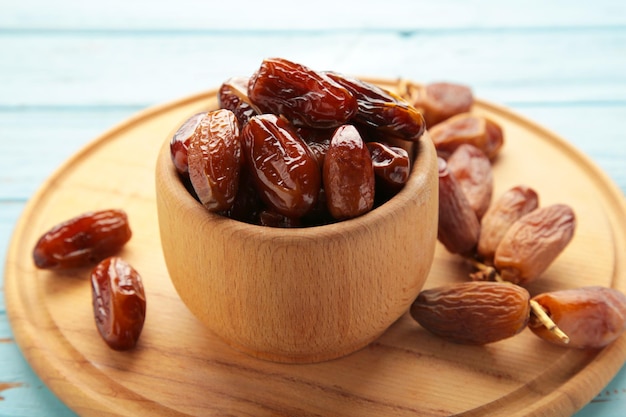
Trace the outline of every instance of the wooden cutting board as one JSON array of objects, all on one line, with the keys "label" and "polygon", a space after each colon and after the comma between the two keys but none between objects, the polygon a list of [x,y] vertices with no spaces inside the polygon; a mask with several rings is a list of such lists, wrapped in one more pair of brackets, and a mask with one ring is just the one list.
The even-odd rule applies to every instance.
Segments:
[{"label": "wooden cutting board", "polygon": [[[15,337],[29,363],[55,394],[82,416],[205,416],[209,415],[260,416],[569,416],[586,404],[611,380],[626,359],[626,336],[601,351],[580,351],[556,347],[542,341],[527,330],[513,338],[483,347],[451,345],[425,332],[406,314],[373,344],[349,356],[320,364],[290,365],[260,361],[233,350],[199,324],[180,301],[169,279],[160,249],[154,187],[154,171],[157,151],[175,128],[190,115],[216,106],[215,91],[211,91],[145,111],[102,135],[59,168],[33,196],[17,224],[7,257],[5,273],[6,304]],[[530,288],[531,293],[589,285],[610,286],[626,292],[626,203],[620,191],[588,158],[551,132],[501,107],[478,100],[474,111],[487,114],[504,127],[506,144],[494,167],[496,197],[513,185],[526,184],[538,190],[542,205],[559,202],[569,203],[577,213],[578,227],[573,241],[539,281]],[[92,312],[88,269],[65,272],[39,271],[32,266],[31,251],[40,235],[54,225],[85,211],[120,207],[128,212],[134,235],[121,254],[143,275],[148,305],[146,322],[138,347],[132,352],[116,352],[107,348],[96,331]],[[468,266],[439,247],[426,287],[467,279]],[[385,87],[394,88],[396,82],[377,80]]]}]

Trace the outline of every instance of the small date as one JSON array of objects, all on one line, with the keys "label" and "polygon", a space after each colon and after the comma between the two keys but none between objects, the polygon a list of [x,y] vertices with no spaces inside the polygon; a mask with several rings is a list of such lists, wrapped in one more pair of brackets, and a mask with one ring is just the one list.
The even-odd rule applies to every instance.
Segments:
[{"label": "small date", "polygon": [[410,314],[422,327],[434,334],[448,341],[459,344],[482,345],[499,341],[516,335],[526,327],[530,314],[530,296],[527,290],[521,287],[504,283],[486,282],[464,282],[423,290],[418,296],[410,308]]},{"label": "small date", "polygon": [[118,350],[128,350],[135,347],[142,331],[146,314],[146,298],[141,276],[130,264],[118,257],[109,257],[98,264],[93,270],[91,274],[92,302],[93,310],[96,326],[102,338],[111,349]]},{"label": "small date", "polygon": [[355,217],[370,211],[374,205],[375,183],[374,170],[370,154],[357,129],[351,125],[345,125],[338,128],[332,138],[323,164],[323,179],[329,212],[336,219],[346,219]]},{"label": "small date", "polygon": [[132,236],[127,215],[123,210],[111,209],[84,213],[57,225],[42,235],[34,247],[32,254],[35,266],[42,269],[62,269],[82,267],[92,265],[118,252]]},{"label": "small date", "polygon": [[568,339],[559,338],[539,320],[537,315],[531,315],[529,326],[532,332],[542,339],[561,346],[583,349],[595,349],[604,347],[619,337],[626,329],[626,296],[618,290],[610,288],[597,286],[591,286],[544,293],[533,297],[532,301],[537,303],[557,326],[567,335]]},{"label": "small date", "polygon": [[189,178],[196,194],[204,206],[210,211],[216,212],[228,210],[233,204],[237,193],[242,162],[240,135],[236,117],[232,111],[224,109],[219,109],[208,113],[201,119],[189,144],[188,153]]}]

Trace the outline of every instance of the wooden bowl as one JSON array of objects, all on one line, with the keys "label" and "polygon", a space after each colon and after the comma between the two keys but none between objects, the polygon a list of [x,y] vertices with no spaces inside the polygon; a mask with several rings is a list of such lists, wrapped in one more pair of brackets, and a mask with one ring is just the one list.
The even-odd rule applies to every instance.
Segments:
[{"label": "wooden bowl", "polygon": [[162,248],[170,277],[181,299],[199,320],[231,346],[255,357],[279,362],[302,363],[323,361],[343,356],[362,348],[377,338],[408,309],[425,282],[433,260],[437,231],[438,201],[437,154],[427,134],[416,145],[416,155],[409,181],[399,193],[383,205],[360,217],[334,224],[296,229],[273,228],[247,224],[208,212],[183,186],[170,159],[169,140],[161,148],[156,167],[156,194]]}]

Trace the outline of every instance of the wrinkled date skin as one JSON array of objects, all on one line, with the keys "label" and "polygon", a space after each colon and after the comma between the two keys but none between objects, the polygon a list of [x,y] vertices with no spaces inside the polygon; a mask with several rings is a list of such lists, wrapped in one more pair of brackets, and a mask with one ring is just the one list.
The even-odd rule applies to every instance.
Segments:
[{"label": "wrinkled date skin", "polygon": [[358,104],[354,122],[373,127],[391,136],[396,136],[409,141],[418,141],[425,130],[426,124],[422,115],[419,111],[399,97],[393,95],[377,86],[358,79],[331,72],[326,72],[329,77],[347,89],[356,99]]},{"label": "wrinkled date skin", "polygon": [[425,290],[420,293],[410,308],[410,314],[421,326],[430,332],[448,341],[459,344],[482,345],[499,341],[516,335],[526,327],[530,314],[530,296],[527,290],[521,287],[504,283],[486,282],[464,282]]},{"label": "wrinkled date skin", "polygon": [[216,212],[228,210],[232,205],[238,190],[240,171],[242,163],[241,145],[237,120],[234,114],[230,110],[220,109],[206,114],[200,122],[190,142],[188,152],[189,177],[195,192],[201,203],[210,211]]},{"label": "wrinkled date skin", "polygon": [[310,211],[315,204],[321,187],[321,171],[315,158],[289,122],[274,115],[267,114],[253,117],[244,127],[242,133],[242,143],[247,167],[253,178],[260,196],[275,211],[287,217],[298,218]]},{"label": "wrinkled date skin", "polygon": [[172,160],[178,173],[184,178],[188,177],[188,150],[191,140],[194,135],[197,128],[203,118],[206,114],[206,112],[202,112],[193,115],[189,118],[177,129],[170,142],[170,151]]},{"label": "wrinkled date skin", "polygon": [[475,146],[468,144],[463,144],[457,148],[447,160],[449,170],[450,170],[459,183],[472,208],[480,221],[490,205],[493,192],[493,178],[491,162],[483,152]]},{"label": "wrinkled date skin", "polygon": [[143,328],[146,314],[146,299],[141,277],[135,269],[119,257],[111,257],[104,260],[94,268],[91,274],[92,302],[96,326],[102,338],[111,349],[118,350],[128,350],[135,347]]},{"label": "wrinkled date skin", "polygon": [[33,253],[34,264],[40,269],[63,269],[90,266],[118,252],[132,236],[127,215],[124,211],[112,209],[85,213],[57,225],[41,236],[34,248]]},{"label": "wrinkled date skin", "polygon": [[408,180],[410,173],[410,160],[408,152],[402,148],[390,146],[380,142],[367,142],[366,145],[370,153],[373,166],[376,177],[382,181],[385,186],[393,190],[397,190],[403,186]]},{"label": "wrinkled date skin", "polygon": [[512,224],[498,245],[494,258],[494,265],[503,280],[522,285],[530,283],[545,271],[572,239],[576,225],[575,215],[571,207],[563,204],[555,204],[550,206],[538,208],[524,215]]},{"label": "wrinkled date skin", "polygon": [[448,251],[456,254],[467,255],[472,253],[476,246],[480,235],[480,224],[476,215],[465,195],[462,190],[460,185],[448,168],[446,161],[438,157],[439,193],[439,205],[438,238]]},{"label": "wrinkled date skin", "polygon": [[626,329],[626,296],[618,290],[596,286],[550,292],[538,295],[533,298],[544,310],[555,323],[569,338],[569,343],[565,344],[562,340],[554,336],[535,316],[531,315],[529,327],[537,336],[554,344],[573,348],[588,349],[595,349],[604,347],[619,337]]},{"label": "wrinkled date skin", "polygon": [[447,159],[461,144],[470,144],[478,148],[484,152],[490,160],[494,160],[498,154],[503,144],[504,140],[502,130],[495,122],[488,120],[484,117],[467,113],[463,113],[457,115],[438,124],[428,130],[439,155]]},{"label": "wrinkled date skin", "polygon": [[232,111],[236,117],[239,129],[241,129],[248,121],[251,117],[258,114],[256,110],[250,102],[247,93],[249,78],[245,77],[232,77],[222,84],[218,92],[218,103],[220,108],[226,109]]},{"label": "wrinkled date skin", "polygon": [[324,74],[312,70],[302,65],[280,58],[270,58],[264,60],[259,68],[251,78],[248,87],[248,96],[254,105],[265,113],[272,113],[278,115],[284,115],[294,126],[307,126],[315,128],[326,128],[337,127],[347,122],[357,111],[357,101],[350,92]]},{"label": "wrinkled date skin", "polygon": [[417,108],[422,110],[427,127],[431,127],[458,114],[469,112],[474,102],[473,92],[469,87],[459,84],[444,82],[434,82],[418,88],[414,91],[409,91],[411,103]]},{"label": "wrinkled date skin", "polygon": [[481,220],[481,232],[478,244],[477,251],[480,258],[487,264],[492,264],[494,255],[497,247],[511,225],[521,217],[526,214],[536,209],[539,205],[539,196],[535,190],[523,185],[519,185],[512,188],[503,193],[489,208]]},{"label": "wrinkled date skin", "polygon": [[334,134],[324,161],[323,172],[323,180],[329,212],[336,219],[346,219],[355,217],[370,211],[374,205],[375,185],[374,171],[370,154],[357,129],[351,125],[345,125],[338,128]]}]

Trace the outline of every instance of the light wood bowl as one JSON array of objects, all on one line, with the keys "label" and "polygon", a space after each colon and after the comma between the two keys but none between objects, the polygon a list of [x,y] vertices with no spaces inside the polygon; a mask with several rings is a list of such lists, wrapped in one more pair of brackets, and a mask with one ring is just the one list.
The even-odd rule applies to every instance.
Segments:
[{"label": "light wood bowl", "polygon": [[162,248],[170,277],[181,299],[198,319],[231,346],[255,357],[280,362],[303,363],[323,361],[343,356],[362,348],[377,338],[408,309],[425,282],[433,260],[437,233],[438,185],[436,152],[427,134],[416,145],[416,155],[410,179],[401,192],[383,205],[360,217],[334,224],[296,229],[280,229],[247,224],[208,212],[183,186],[170,159],[169,140],[162,146],[156,166],[156,195]]}]

